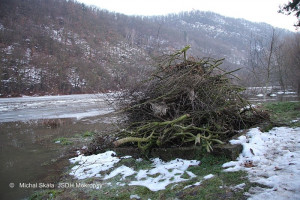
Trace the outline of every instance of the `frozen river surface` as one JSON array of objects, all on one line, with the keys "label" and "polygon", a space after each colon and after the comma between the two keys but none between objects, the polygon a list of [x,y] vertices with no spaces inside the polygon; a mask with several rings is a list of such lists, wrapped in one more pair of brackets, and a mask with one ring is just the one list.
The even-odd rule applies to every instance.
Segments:
[{"label": "frozen river surface", "polygon": [[0,122],[5,122],[24,121],[41,119],[62,118],[74,118],[81,119],[85,117],[88,117],[106,114],[113,111],[113,107],[109,106],[107,101],[108,95],[106,94],[82,94],[80,95],[72,95],[52,96],[30,97],[10,98],[6,98],[0,99]]},{"label": "frozen river surface", "polygon": [[[82,136],[85,132],[95,133],[99,133],[103,132],[111,127],[109,123],[113,117],[113,106],[109,104],[107,100],[112,97],[112,94],[85,94],[81,95],[45,96],[37,97],[0,98],[0,195],[0,199],[9,199],[16,200],[28,198],[35,190],[17,187],[21,183],[57,183],[62,172],[69,163],[64,157],[70,155],[70,149],[80,146],[79,141],[87,145],[89,140]],[[60,138],[67,138],[75,144],[69,145],[63,145],[53,142]],[[48,121],[53,121],[43,119],[57,119],[62,123],[52,127],[48,125]],[[10,182],[16,185],[13,189],[9,187]],[[98,123],[93,123],[95,119]]]}]

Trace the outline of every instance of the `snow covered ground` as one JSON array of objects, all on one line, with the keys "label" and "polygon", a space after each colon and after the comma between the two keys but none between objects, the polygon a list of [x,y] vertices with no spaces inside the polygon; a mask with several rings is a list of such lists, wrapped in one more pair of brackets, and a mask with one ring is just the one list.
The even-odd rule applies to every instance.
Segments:
[{"label": "snow covered ground", "polygon": [[242,170],[247,171],[250,181],[258,183],[267,187],[252,187],[247,194],[249,198],[254,200],[267,199],[277,200],[288,199],[300,199],[300,128],[294,128],[281,127],[272,129],[268,132],[262,132],[257,128],[251,129],[245,136],[241,136],[236,140],[231,141],[232,144],[243,144],[243,151],[236,161],[232,161],[224,164],[225,171],[229,172]]},{"label": "snow covered ground", "polygon": [[[224,171],[229,173],[235,171],[243,170],[247,172],[250,181],[260,184],[260,186],[252,187],[245,195],[254,200],[267,199],[277,200],[288,199],[300,199],[300,128],[277,127],[267,132],[262,132],[257,128],[250,129],[248,133],[235,140],[229,141],[233,144],[243,144],[243,150],[237,160],[223,164]],[[168,162],[164,162],[157,158],[152,159],[152,165],[149,169],[135,170],[124,165],[116,167],[114,166],[123,159],[129,158],[130,156],[118,158],[114,151],[108,151],[102,154],[86,156],[79,154],[77,157],[69,159],[71,163],[75,164],[70,173],[75,179],[85,179],[93,177],[98,177],[109,182],[110,179],[118,175],[122,176],[116,185],[137,185],[146,187],[153,191],[164,190],[170,184],[189,180],[197,176],[188,170],[188,166],[199,165],[201,161],[177,159]],[[209,174],[199,181],[191,185],[184,186],[184,189],[196,186],[201,184],[203,180],[213,178],[214,174]],[[231,188],[235,190],[243,189],[247,184],[243,183]],[[137,159],[136,162],[139,162],[143,159]]]},{"label": "snow covered ground", "polygon": [[[117,175],[123,175],[118,185],[124,185],[126,177],[134,175],[134,180],[130,181],[128,185],[135,185],[144,186],[148,188],[153,191],[164,190],[168,185],[172,183],[176,183],[189,180],[190,178],[197,177],[193,173],[187,170],[189,166],[199,165],[200,161],[190,160],[176,159],[168,162],[164,162],[158,158],[152,159],[152,169],[145,169],[137,171],[129,167],[123,165],[114,169],[109,173],[102,175],[101,174],[108,171],[114,167],[114,164],[118,163],[121,159],[125,159],[129,156],[120,158],[116,157],[116,153],[112,151],[108,151],[101,154],[87,156],[81,155],[77,157],[69,159],[71,163],[77,163],[71,170],[70,175],[71,175],[78,179],[84,179],[94,177],[101,177],[105,180],[111,179]],[[187,174],[188,178],[182,178],[182,174]],[[206,179],[211,178],[213,175],[209,175]],[[138,159],[137,162],[141,161],[141,159]]]}]

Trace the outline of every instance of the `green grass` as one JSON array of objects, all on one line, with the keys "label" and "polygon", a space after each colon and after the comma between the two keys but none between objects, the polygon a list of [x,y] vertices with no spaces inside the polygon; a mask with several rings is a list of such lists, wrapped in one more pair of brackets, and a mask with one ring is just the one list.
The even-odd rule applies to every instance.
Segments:
[{"label": "green grass", "polygon": [[[229,159],[221,156],[214,156],[206,153],[205,156],[197,158],[201,161],[200,166],[192,166],[187,169],[194,173],[196,177],[183,182],[171,184],[164,190],[154,192],[143,186],[129,186],[128,184],[133,180],[135,180],[135,175],[130,176],[120,182],[121,175],[116,176],[108,180],[103,180],[95,178],[91,178],[87,180],[74,180],[73,177],[68,177],[60,182],[88,181],[90,183],[99,181],[103,183],[103,187],[97,190],[93,189],[89,189],[83,190],[79,188],[70,188],[62,190],[48,190],[40,191],[34,194],[31,199],[63,199],[61,198],[78,199],[82,198],[87,199],[103,199],[107,200],[130,199],[130,195],[134,194],[140,196],[141,199],[198,199],[212,200],[221,199],[233,199],[238,200],[243,199],[247,199],[244,195],[250,188],[258,184],[250,183],[247,177],[247,173],[243,171],[233,172],[224,172],[222,166],[223,163],[230,161]],[[300,102],[278,102],[274,103],[263,103],[261,108],[266,110],[270,113],[271,121],[286,124],[289,126],[300,126],[300,122],[293,122],[291,120],[300,119]],[[123,159],[114,167],[124,165],[132,168],[136,171],[150,169],[152,168],[152,162],[145,159],[138,161],[133,158],[129,158]],[[79,135],[80,138],[92,138],[95,133],[87,131]],[[60,141],[61,144],[69,144],[70,139],[64,138],[58,138],[54,141]],[[240,190],[235,190],[234,186],[245,182],[245,187]],[[213,178],[206,180],[202,178],[209,174],[214,174]],[[184,173],[181,177],[186,179],[190,178],[188,174]],[[201,181],[201,184],[197,186],[193,185],[194,183]],[[271,129],[274,123],[270,123],[269,127],[265,129]],[[117,184],[122,183],[126,185],[122,186]],[[110,173],[108,171],[104,173]]]},{"label": "green grass", "polygon": [[[203,199],[207,200],[212,199],[210,200],[221,199],[235,199],[237,200],[242,199],[246,199],[243,194],[244,192],[248,191],[252,184],[247,180],[246,176],[246,172],[234,172],[226,173],[222,172],[214,177],[205,181],[203,181],[201,185],[192,188],[188,188],[181,196],[181,199]],[[232,188],[237,185],[245,182],[246,186],[241,190],[233,190]]]},{"label": "green grass", "polygon": [[195,175],[200,176],[204,176],[210,174],[217,174],[221,172],[223,170],[222,165],[224,163],[230,161],[230,160],[225,157],[221,156],[214,156],[210,154],[206,154],[201,160],[200,166],[191,166],[189,169],[189,171],[193,172]]},{"label": "green grass", "polygon": [[292,120],[300,119],[300,102],[277,102],[275,103],[265,103],[262,105],[263,107],[264,108],[270,112],[270,116],[272,121],[283,123],[284,123],[291,126],[300,126],[300,122],[292,122]]},{"label": "green grass", "polygon": [[[143,186],[129,186],[128,184],[133,180],[135,180],[135,175],[128,177],[124,180],[119,180],[123,177],[120,175],[116,176],[108,180],[102,180],[98,178],[91,178],[87,180],[74,180],[71,176],[65,180],[61,180],[60,182],[77,182],[81,181],[91,183],[100,181],[103,185],[101,189],[87,189],[83,190],[79,188],[70,188],[54,192],[55,190],[39,192],[31,199],[49,199],[49,193],[55,193],[54,198],[54,199],[65,198],[73,199],[74,198],[84,197],[86,199],[103,199],[107,200],[130,199],[130,195],[134,194],[140,196],[141,199],[214,199],[245,199],[243,193],[248,191],[253,184],[250,183],[246,177],[246,172],[232,172],[228,173],[223,171],[222,164],[230,160],[222,156],[215,156],[208,154],[199,160],[202,162],[197,166],[192,166],[187,169],[196,175],[196,177],[190,179],[189,175],[185,172],[181,177],[189,180],[183,182],[171,184],[164,190],[154,192]],[[146,160],[138,161],[132,158],[122,159],[118,165],[124,165],[131,167],[137,171],[141,169],[150,169],[153,167],[151,161]],[[231,188],[244,182],[246,185],[244,189],[235,191]],[[209,174],[214,174],[213,178],[206,180],[202,178]],[[201,180],[201,185],[196,186],[190,186],[192,185]],[[118,185],[118,183],[123,183],[126,185],[122,186]],[[190,187],[184,188],[189,185]]]},{"label": "green grass", "polygon": [[42,200],[46,199],[49,200],[56,199],[57,196],[61,193],[62,193],[62,191],[57,189],[52,189],[54,190],[44,190],[35,192],[29,199],[30,200]]},{"label": "green grass", "polygon": [[70,145],[74,143],[72,142],[67,138],[61,137],[54,140],[55,143],[58,143],[62,145]]},{"label": "green grass", "polygon": [[115,168],[120,166],[124,165],[128,167],[132,168],[136,171],[142,170],[143,169],[147,169],[151,168],[152,164],[152,162],[151,161],[146,159],[142,159],[141,161],[137,161],[136,159],[132,158],[126,158],[128,159],[123,159],[115,165]]},{"label": "green grass", "polygon": [[[197,159],[201,161],[200,166],[192,166],[187,169],[194,173],[196,177],[184,182],[169,184],[165,190],[158,191],[154,192],[143,186],[131,186],[127,185],[135,178],[135,175],[130,176],[120,182],[121,175],[116,176],[108,180],[103,181],[104,184],[102,188],[97,190],[89,189],[83,190],[79,188],[71,188],[60,190],[59,189],[39,191],[32,196],[31,199],[89,199],[103,199],[107,200],[130,199],[130,195],[134,194],[139,196],[143,199],[203,199],[207,200],[226,199],[235,199],[233,200],[247,199],[244,195],[250,188],[258,184],[250,183],[247,177],[247,173],[243,171],[233,172],[224,172],[222,166],[223,163],[230,161],[229,159],[221,156],[214,156],[206,153],[205,156]],[[300,122],[293,122],[291,120],[300,119],[300,102],[278,102],[276,103],[266,103],[262,104],[262,109],[266,109],[270,113],[271,121],[287,124],[289,126],[300,126]],[[151,161],[145,159],[138,161],[133,158],[128,158],[126,159],[122,159],[115,167],[123,165],[133,168],[136,172],[142,169],[151,169],[152,165]],[[70,139],[64,138],[58,138],[54,141],[60,141],[61,144],[70,144]],[[94,133],[87,131],[80,135],[80,137],[88,138],[94,136]],[[240,190],[234,190],[233,187],[244,182],[246,186]],[[69,182],[80,181],[67,176],[62,182]],[[206,180],[202,178],[209,174],[214,174],[213,178]],[[92,178],[84,181],[93,182],[102,180]],[[201,185],[195,186],[192,184],[201,181]],[[188,179],[189,177],[186,172],[182,177]],[[270,123],[270,126],[266,129],[271,129],[274,123]],[[126,184],[123,186],[118,185],[119,182]],[[191,187],[184,188],[189,185]]]},{"label": "green grass", "polygon": [[87,141],[93,139],[93,138],[96,133],[89,131],[85,131],[85,132],[80,134],[76,134],[72,137],[69,138],[61,137],[54,139],[53,142],[63,145],[72,145],[75,141],[75,145],[77,142],[82,140],[82,138]]},{"label": "green grass", "polygon": [[91,137],[95,135],[95,133],[90,131],[87,131],[83,133],[82,136],[83,137]]}]

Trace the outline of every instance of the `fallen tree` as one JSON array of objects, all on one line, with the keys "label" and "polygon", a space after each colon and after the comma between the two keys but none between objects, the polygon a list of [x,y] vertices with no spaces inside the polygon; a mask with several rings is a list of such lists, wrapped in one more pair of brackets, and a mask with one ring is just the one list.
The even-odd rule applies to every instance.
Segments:
[{"label": "fallen tree", "polygon": [[184,49],[166,57],[159,64],[156,71],[149,78],[130,90],[123,92],[119,99],[120,105],[128,117],[126,123],[128,127],[120,132],[119,139],[112,143],[116,147],[123,145],[136,146],[146,153],[153,147],[174,147],[193,145],[201,145],[209,152],[213,150],[213,143],[222,143],[230,138],[240,130],[269,119],[269,115],[265,112],[254,109],[240,94],[244,89],[241,87],[232,83],[232,79],[236,78],[233,73],[236,71],[226,72],[219,67],[224,59],[218,60],[211,58],[204,58],[196,60],[193,58],[187,59],[186,53],[190,46],[184,47]]}]

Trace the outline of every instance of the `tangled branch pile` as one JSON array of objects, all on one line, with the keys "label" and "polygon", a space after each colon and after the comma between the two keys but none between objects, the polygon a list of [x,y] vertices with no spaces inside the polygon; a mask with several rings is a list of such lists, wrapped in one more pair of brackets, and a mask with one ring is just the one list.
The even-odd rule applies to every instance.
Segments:
[{"label": "tangled branch pile", "polygon": [[195,61],[195,59],[186,59],[186,52],[189,47],[186,48],[170,56],[161,63],[156,71],[149,80],[145,81],[135,88],[123,94],[123,98],[127,100],[122,102],[122,106],[126,106],[125,112],[127,113],[129,126],[128,129],[122,131],[121,138],[113,143],[116,147],[123,144],[133,142],[144,152],[154,147],[185,146],[195,144],[203,145],[209,151],[211,151],[213,143],[221,143],[236,134],[236,131],[253,125],[259,123],[268,118],[268,114],[261,111],[255,110],[238,94],[244,89],[231,83],[232,72],[226,72],[219,68],[223,60],[217,60],[210,58],[206,58]]}]

